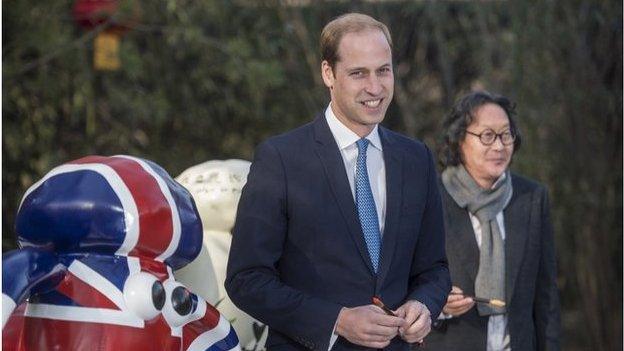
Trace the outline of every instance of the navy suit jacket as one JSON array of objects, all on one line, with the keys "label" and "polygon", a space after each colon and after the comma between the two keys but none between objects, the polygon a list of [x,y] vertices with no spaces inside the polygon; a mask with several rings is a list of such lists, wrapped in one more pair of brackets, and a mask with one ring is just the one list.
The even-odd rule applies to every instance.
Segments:
[{"label": "navy suit jacket", "polygon": [[[426,304],[433,317],[439,314],[450,289],[450,280],[445,253],[444,228],[441,205],[432,155],[424,144],[379,127],[386,169],[387,207],[378,275],[374,274],[360,225],[355,204],[339,149],[322,113],[313,122],[282,135],[271,138],[257,147],[249,175],[240,200],[227,270],[226,288],[231,299],[241,309],[270,327],[266,345],[268,349],[296,350],[301,349],[327,350],[340,308],[371,304],[372,296],[377,295],[392,309],[396,309],[407,300],[414,299]],[[363,349],[339,337],[333,350],[350,349]],[[388,348],[408,350],[409,345],[396,336]]]}]

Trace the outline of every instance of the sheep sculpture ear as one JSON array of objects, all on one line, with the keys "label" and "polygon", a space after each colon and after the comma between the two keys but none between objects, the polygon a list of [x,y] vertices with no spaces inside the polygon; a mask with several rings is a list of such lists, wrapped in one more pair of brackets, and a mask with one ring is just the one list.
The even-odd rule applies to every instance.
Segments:
[{"label": "sheep sculpture ear", "polygon": [[2,326],[4,329],[5,324],[16,307],[20,305],[33,295],[50,291],[57,287],[62,280],[67,270],[65,266],[60,263],[56,255],[48,251],[30,246],[20,250],[14,250],[4,254],[2,258]]},{"label": "sheep sculpture ear", "polygon": [[56,349],[68,350],[83,349],[85,345],[102,351],[125,350],[147,350],[184,351],[189,349],[240,350],[237,334],[228,321],[214,307],[174,278],[172,270],[182,268],[198,256],[202,248],[203,231],[199,213],[189,192],[169,176],[165,170],[151,161],[124,155],[110,157],[88,156],[56,167],[25,192],[16,219],[16,231],[20,249],[3,255],[3,328],[2,348],[8,350],[25,349],[38,351]]}]

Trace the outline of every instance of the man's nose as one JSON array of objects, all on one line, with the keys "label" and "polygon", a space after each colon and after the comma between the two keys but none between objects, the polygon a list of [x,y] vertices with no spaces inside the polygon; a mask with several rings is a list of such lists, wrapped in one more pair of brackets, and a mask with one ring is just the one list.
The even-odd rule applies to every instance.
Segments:
[{"label": "man's nose", "polygon": [[381,83],[380,78],[375,75],[370,75],[370,76],[367,81],[367,84],[365,88],[366,92],[374,96],[381,94],[383,90],[383,86]]}]

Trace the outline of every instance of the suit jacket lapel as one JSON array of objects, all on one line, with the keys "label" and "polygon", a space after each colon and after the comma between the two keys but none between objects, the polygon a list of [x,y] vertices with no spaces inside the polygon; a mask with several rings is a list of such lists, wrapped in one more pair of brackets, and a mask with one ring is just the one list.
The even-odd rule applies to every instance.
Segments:
[{"label": "suit jacket lapel", "polygon": [[530,196],[525,193],[516,193],[517,188],[514,186],[514,193],[507,208],[504,210],[505,240],[505,249],[506,281],[505,283],[507,304],[510,302],[514,289],[517,276],[522,260],[524,253],[527,236],[526,228],[529,228],[530,208]]},{"label": "suit jacket lapel", "polygon": [[[446,223],[448,224],[446,241],[449,252],[456,258],[458,264],[455,268],[464,270],[466,274],[470,277],[470,281],[475,281],[478,270],[480,252],[477,244],[473,227],[468,213],[466,209],[460,208],[450,196],[440,181],[439,185],[444,195],[443,199],[448,205],[444,207],[448,210]],[[459,287],[465,290],[471,287]]]},{"label": "suit jacket lapel", "polygon": [[393,142],[390,135],[381,126],[378,128],[383,149],[384,160],[386,171],[386,212],[384,230],[382,240],[379,273],[377,281],[377,285],[381,284],[385,278],[391,265],[397,239],[402,199],[403,178],[402,173],[403,153]]},{"label": "suit jacket lapel", "polygon": [[315,150],[322,164],[330,186],[335,197],[341,212],[346,221],[351,235],[357,247],[364,262],[372,274],[374,272],[358,217],[355,204],[340,151],[322,113],[314,121],[314,135],[316,142],[316,146]]}]

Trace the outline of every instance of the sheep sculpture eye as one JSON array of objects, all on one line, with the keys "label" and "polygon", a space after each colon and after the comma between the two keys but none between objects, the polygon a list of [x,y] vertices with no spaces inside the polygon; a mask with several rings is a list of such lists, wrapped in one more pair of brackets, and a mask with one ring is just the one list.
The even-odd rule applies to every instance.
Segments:
[{"label": "sheep sculpture eye", "polygon": [[128,308],[136,314],[139,318],[146,320],[150,320],[156,317],[162,309],[165,303],[166,297],[166,293],[162,283],[154,276],[145,272],[140,272],[130,276],[124,285],[124,298]]},{"label": "sheep sculpture eye", "polygon": [[173,289],[171,299],[172,305],[174,309],[178,314],[183,315],[189,315],[192,311],[193,303],[191,299],[191,295],[187,289],[182,286],[179,286]]}]

